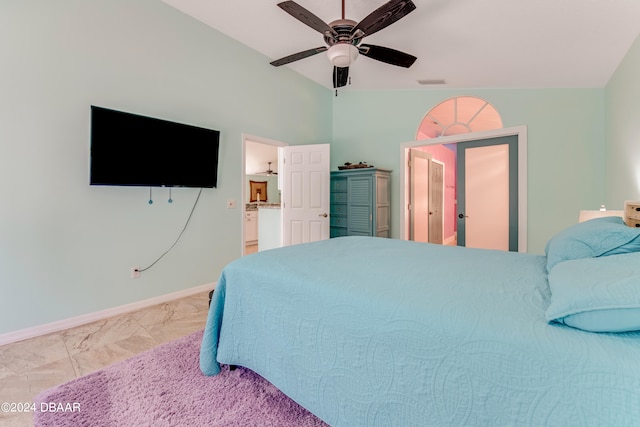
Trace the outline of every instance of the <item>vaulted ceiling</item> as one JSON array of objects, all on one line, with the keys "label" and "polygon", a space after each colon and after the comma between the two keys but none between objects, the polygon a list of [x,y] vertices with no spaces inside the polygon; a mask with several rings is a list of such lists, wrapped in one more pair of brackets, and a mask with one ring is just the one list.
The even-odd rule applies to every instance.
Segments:
[{"label": "vaulted ceiling", "polygon": [[[360,55],[350,68],[351,84],[347,89],[365,90],[376,89],[414,89],[428,87],[457,88],[603,88],[640,32],[640,0],[413,0],[417,8],[398,21],[363,40],[367,43],[395,49],[415,55],[419,59],[408,69],[392,66]],[[278,7],[279,0],[237,0],[221,2],[210,0],[162,0],[172,6],[265,55],[266,63],[290,54],[325,45],[322,34],[301,23]],[[327,87],[332,87],[332,66],[324,52],[285,66]],[[326,23],[342,18],[341,0],[295,0],[299,4]],[[358,22],[386,2],[382,0],[345,0],[345,18]],[[421,80],[445,80],[444,84],[426,86],[419,84]],[[280,72],[281,68],[274,68],[272,72]]]}]

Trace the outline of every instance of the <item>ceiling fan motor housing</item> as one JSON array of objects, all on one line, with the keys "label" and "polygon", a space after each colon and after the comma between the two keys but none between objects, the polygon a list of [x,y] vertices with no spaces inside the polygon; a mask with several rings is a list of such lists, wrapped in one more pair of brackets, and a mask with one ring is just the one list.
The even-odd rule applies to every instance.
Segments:
[{"label": "ceiling fan motor housing", "polygon": [[[332,46],[338,43],[349,43],[357,46],[361,41],[363,34],[351,34],[352,29],[357,25],[357,22],[347,19],[339,19],[329,23],[329,25],[337,34],[337,36],[328,32],[324,34],[324,39],[328,46]],[[362,33],[358,29],[358,33]]]}]

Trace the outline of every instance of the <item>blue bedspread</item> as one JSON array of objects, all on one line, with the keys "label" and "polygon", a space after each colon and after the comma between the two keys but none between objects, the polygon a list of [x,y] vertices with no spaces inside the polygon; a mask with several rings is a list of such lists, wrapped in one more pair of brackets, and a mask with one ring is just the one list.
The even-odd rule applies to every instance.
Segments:
[{"label": "blue bedspread", "polygon": [[346,237],[262,252],[239,259],[225,267],[215,290],[199,358],[203,372],[208,375],[219,373],[219,363],[242,365],[255,371],[332,426],[590,426],[623,426],[640,424],[640,333],[598,334],[547,323],[544,316],[550,298],[544,256],[464,248],[367,237]]}]

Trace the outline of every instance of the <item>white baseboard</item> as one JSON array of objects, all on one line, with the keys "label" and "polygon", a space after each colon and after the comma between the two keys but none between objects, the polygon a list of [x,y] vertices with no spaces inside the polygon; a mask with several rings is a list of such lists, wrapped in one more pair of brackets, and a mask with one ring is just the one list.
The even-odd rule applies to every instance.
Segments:
[{"label": "white baseboard", "polygon": [[144,300],[74,317],[37,326],[23,329],[3,334],[0,334],[0,345],[8,344],[48,334],[75,327],[96,321],[142,309],[174,300],[209,291],[215,288],[216,283],[211,283],[155,297]]}]

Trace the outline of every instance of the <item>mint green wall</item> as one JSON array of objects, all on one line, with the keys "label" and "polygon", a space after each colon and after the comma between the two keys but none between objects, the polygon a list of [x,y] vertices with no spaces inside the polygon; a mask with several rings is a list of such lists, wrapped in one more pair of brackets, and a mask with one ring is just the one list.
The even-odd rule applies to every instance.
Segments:
[{"label": "mint green wall", "polygon": [[[268,65],[268,59],[157,0],[3,0],[0,4],[0,177],[2,184],[0,212],[0,334],[88,313],[216,281],[224,264],[241,254],[241,210],[225,208],[230,197],[241,203],[241,157],[243,132],[294,144],[326,143],[331,137],[331,92],[284,68],[278,70]],[[173,189],[174,204],[167,204],[168,189],[154,190],[155,203],[148,206],[148,188],[89,187],[88,182],[89,135],[91,103],[221,130],[219,188],[205,189],[183,240],[159,263],[136,280],[130,279],[130,267],[149,265],[173,243],[186,220],[198,191],[194,189]]]},{"label": "mint green wall", "polygon": [[596,209],[604,200],[604,168],[601,160],[605,155],[604,130],[604,89],[484,90],[426,90],[355,92],[343,91],[333,98],[333,138],[331,158],[333,169],[347,161],[354,162],[364,161],[376,166],[392,169],[392,237],[399,237],[400,143],[414,140],[419,124],[428,110],[440,102],[451,97],[465,95],[477,96],[490,102],[500,112],[504,127],[527,125],[528,132],[528,252],[543,253],[546,242],[553,234],[576,221],[579,209]]},{"label": "mint green wall", "polygon": [[634,43],[606,87],[606,127],[608,146],[606,157],[606,187],[607,193],[606,200],[609,205],[621,206],[625,200],[640,200],[640,36]]}]

